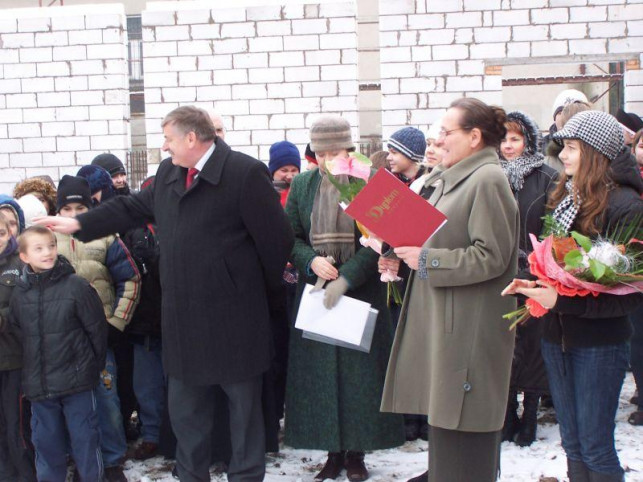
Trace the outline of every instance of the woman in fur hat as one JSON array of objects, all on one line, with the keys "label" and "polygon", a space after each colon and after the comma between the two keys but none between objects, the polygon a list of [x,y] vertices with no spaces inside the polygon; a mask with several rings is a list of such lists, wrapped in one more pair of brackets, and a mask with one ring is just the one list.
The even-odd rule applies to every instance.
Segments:
[{"label": "woman in fur hat", "polygon": [[[540,142],[540,135],[538,127],[530,117],[518,110],[507,114],[506,128],[507,134],[501,143],[499,151],[501,168],[507,177],[520,210],[519,269],[527,268],[527,254],[532,250],[529,233],[538,234],[542,231],[542,219],[545,214],[548,193],[554,188],[557,172],[552,168],[544,164],[545,160],[543,155],[538,149]],[[518,327],[512,367],[512,372],[508,404],[503,432],[503,441],[514,441],[521,446],[528,446],[535,440],[538,403],[540,396],[548,392],[547,380],[544,365],[540,351],[542,332],[542,323],[538,320],[532,319]],[[517,392],[524,392],[522,420],[518,418],[517,411],[518,407]]]},{"label": "woman in fur hat", "polygon": [[311,144],[320,168],[307,171],[294,178],[286,206],[286,212],[295,233],[295,244],[290,258],[299,273],[295,311],[298,307],[306,283],[315,285],[320,279],[325,281],[324,305],[331,310],[344,294],[368,302],[379,311],[370,352],[366,353],[302,338],[302,332],[292,327],[287,382],[285,443],[295,448],[327,450],[328,458],[322,470],[315,476],[315,480],[336,479],[345,468],[348,481],[363,481],[369,477],[364,462],[364,451],[395,447],[404,443],[403,421],[401,416],[381,413],[379,404],[393,336],[393,329],[385,301],[385,285],[379,281],[377,270],[378,255],[371,249],[362,247],[359,242],[360,235],[353,220],[347,216],[339,205],[339,192],[328,179],[325,169],[326,163],[339,156],[347,157],[354,148],[349,122],[338,116],[322,116],[313,123],[310,132]]}]

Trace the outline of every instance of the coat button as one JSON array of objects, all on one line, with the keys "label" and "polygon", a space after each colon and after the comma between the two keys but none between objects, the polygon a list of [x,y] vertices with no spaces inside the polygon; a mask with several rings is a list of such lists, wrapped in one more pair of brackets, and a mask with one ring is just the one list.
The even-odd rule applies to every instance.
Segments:
[{"label": "coat button", "polygon": [[471,389],[472,388],[470,383],[468,382],[466,382],[463,384],[463,388],[465,392],[469,392]]},{"label": "coat button", "polygon": [[440,263],[438,259],[434,259],[431,261],[431,265],[434,269],[435,268],[439,267]]}]

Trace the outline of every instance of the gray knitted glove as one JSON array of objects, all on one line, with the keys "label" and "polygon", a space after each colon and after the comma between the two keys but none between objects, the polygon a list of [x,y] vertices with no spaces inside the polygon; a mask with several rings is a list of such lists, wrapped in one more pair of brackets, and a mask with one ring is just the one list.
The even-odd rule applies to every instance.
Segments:
[{"label": "gray knitted glove", "polygon": [[333,281],[328,284],[325,290],[324,299],[323,303],[327,309],[331,309],[336,306],[341,297],[345,294],[349,287],[347,280],[342,276]]}]

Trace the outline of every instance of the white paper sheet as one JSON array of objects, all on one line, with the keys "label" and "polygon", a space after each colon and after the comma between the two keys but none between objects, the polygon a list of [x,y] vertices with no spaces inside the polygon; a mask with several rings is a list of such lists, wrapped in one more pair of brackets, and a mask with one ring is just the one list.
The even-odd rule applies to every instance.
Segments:
[{"label": "white paper sheet", "polygon": [[371,312],[371,304],[346,296],[342,296],[337,304],[333,309],[329,310],[323,306],[324,290],[310,294],[313,285],[307,284],[304,290],[298,312],[295,327],[302,330],[318,334],[359,346],[362,342],[365,328]]}]

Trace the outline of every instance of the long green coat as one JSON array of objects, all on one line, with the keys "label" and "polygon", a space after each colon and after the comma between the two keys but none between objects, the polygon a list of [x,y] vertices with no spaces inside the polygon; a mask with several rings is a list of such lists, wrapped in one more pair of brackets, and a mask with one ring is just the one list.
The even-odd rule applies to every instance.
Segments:
[{"label": "long green coat", "polygon": [[[291,327],[286,400],[286,427],[285,442],[291,447],[332,451],[349,450],[372,450],[394,447],[404,443],[403,421],[401,416],[381,413],[379,407],[393,335],[393,330],[385,300],[386,285],[379,281],[376,252],[358,245],[359,234],[356,229],[356,251],[354,256],[339,268],[339,273],[347,279],[351,288],[346,295],[371,303],[379,312],[370,354],[304,339],[301,330]],[[286,212],[296,235],[291,259],[300,273],[295,309],[297,311],[305,283],[315,284],[316,275],[308,275],[307,268],[310,262],[317,254],[311,246],[309,238],[313,202],[322,180],[318,170],[301,173],[293,181],[286,206]]]},{"label": "long green coat", "polygon": [[499,166],[496,151],[491,148],[486,148],[444,171],[435,170],[427,178],[426,185],[434,185],[435,189],[429,201],[445,214],[448,220],[444,227],[423,245],[428,251],[427,259],[428,279],[421,279],[415,274],[409,282],[390,360],[381,410],[402,413],[427,413],[432,427],[470,432],[490,432],[500,430],[504,421],[514,343],[514,332],[508,330],[509,323],[501,316],[516,309],[515,297],[500,297],[501,290],[513,279],[517,269],[518,237],[518,209],[506,178]]}]

